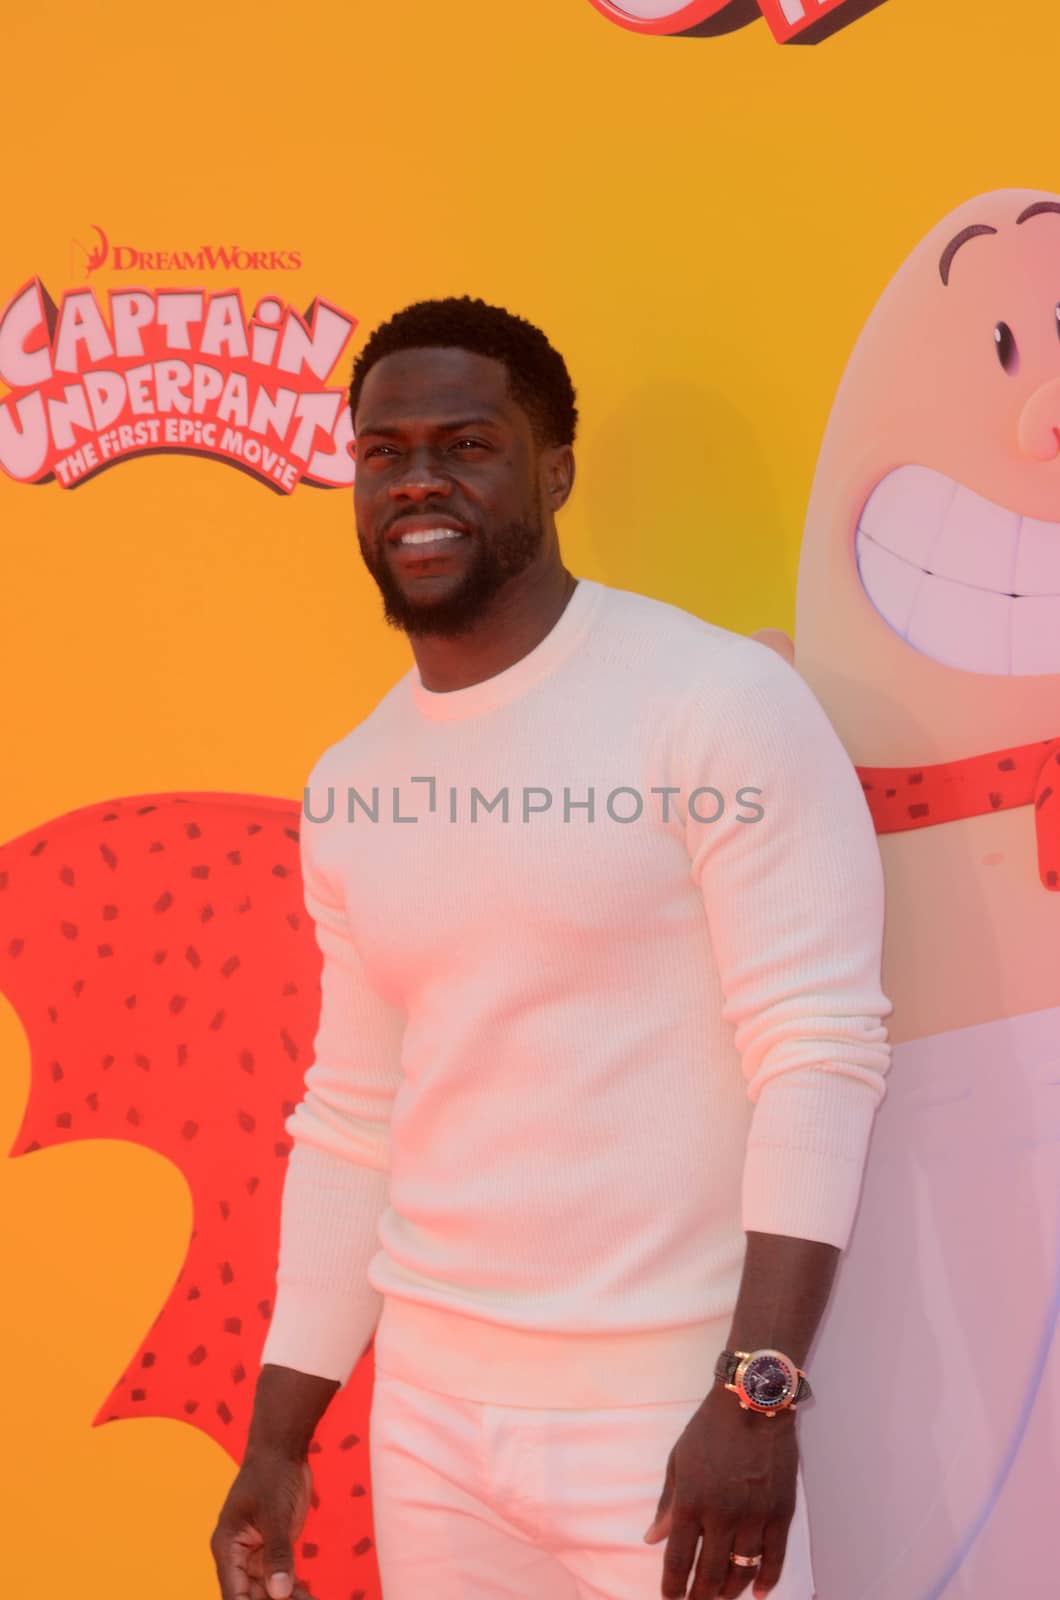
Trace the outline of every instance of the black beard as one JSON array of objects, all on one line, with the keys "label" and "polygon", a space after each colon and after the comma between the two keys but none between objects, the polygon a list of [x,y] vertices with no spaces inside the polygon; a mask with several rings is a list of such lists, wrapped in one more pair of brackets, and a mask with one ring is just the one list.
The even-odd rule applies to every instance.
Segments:
[{"label": "black beard", "polygon": [[514,577],[525,570],[539,554],[545,534],[541,519],[510,522],[488,540],[472,535],[475,544],[462,582],[452,592],[436,601],[410,602],[398,584],[382,551],[376,556],[369,552],[358,534],[362,557],[379,590],[387,624],[413,636],[457,637],[469,631],[484,613],[496,595]]}]

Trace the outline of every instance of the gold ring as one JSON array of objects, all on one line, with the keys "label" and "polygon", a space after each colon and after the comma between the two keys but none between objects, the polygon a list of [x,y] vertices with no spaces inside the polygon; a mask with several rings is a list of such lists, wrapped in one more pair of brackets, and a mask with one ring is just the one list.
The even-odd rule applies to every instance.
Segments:
[{"label": "gold ring", "polygon": [[744,1567],[756,1567],[761,1564],[762,1556],[761,1552],[755,1556],[744,1556],[730,1552],[729,1559],[731,1563]]}]

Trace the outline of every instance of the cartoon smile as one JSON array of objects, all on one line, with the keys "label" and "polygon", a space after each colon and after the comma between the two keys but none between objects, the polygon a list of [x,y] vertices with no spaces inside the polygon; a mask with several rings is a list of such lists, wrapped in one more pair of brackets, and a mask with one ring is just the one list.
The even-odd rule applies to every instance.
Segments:
[{"label": "cartoon smile", "polygon": [[861,584],[873,605],[892,630],[919,653],[953,668],[992,675],[1052,674],[1060,672],[1060,523],[1041,521],[997,505],[940,472],[917,464],[891,470],[878,484],[864,506],[857,527],[855,551]]}]

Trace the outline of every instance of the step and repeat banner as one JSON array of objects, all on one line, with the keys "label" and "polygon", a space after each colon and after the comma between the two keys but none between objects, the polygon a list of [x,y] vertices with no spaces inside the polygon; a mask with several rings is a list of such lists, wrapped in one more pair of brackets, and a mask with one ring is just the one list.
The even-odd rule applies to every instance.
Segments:
[{"label": "step and repeat banner", "polygon": [[[1,65],[10,138],[0,252],[0,493],[4,775],[0,812],[0,1353],[5,1373],[0,1481],[7,1585],[31,1597],[215,1594],[209,1535],[243,1447],[272,1293],[288,1114],[300,1095],[319,1007],[319,953],[303,906],[297,844],[303,781],[317,755],[364,715],[411,661],[360,562],[353,520],[348,371],[371,327],[410,300],[470,292],[539,322],[568,360],[581,408],[578,487],[560,529],[572,571],[661,598],[781,650],[815,689],[858,767],[880,839],[889,892],[884,972],[896,1051],[853,1237],[811,1361],[817,1397],[800,1422],[819,1600],[1030,1600],[1057,1592],[1050,1531],[1060,1468],[1060,231],[1060,148],[1054,127],[1060,18],[1048,0],[627,0],[480,0],[181,8],[180,15],[57,3],[6,17]],[[314,1497],[296,1557],[318,1600],[378,1600],[367,1427],[373,1372],[370,1347],[313,1444]]]}]

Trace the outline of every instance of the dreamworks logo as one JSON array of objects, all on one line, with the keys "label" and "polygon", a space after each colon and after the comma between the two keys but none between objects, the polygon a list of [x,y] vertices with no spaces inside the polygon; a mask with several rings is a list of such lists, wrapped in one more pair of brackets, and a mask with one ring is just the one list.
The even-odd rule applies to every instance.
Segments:
[{"label": "dreamworks logo", "polygon": [[75,277],[89,276],[109,262],[112,271],[163,271],[184,270],[201,272],[210,270],[239,271],[287,271],[301,269],[302,259],[299,251],[288,249],[251,250],[239,245],[203,244],[194,249],[144,249],[137,245],[121,243],[112,246],[102,226],[91,224],[91,237],[87,240],[75,239],[71,241],[72,270]]},{"label": "dreamworks logo", "polygon": [[74,278],[80,277],[82,271],[86,276],[90,275],[105,263],[109,253],[109,241],[102,228],[93,223],[90,230],[95,237],[89,244],[77,239],[71,240],[71,260]]}]

